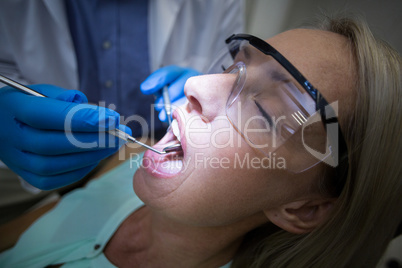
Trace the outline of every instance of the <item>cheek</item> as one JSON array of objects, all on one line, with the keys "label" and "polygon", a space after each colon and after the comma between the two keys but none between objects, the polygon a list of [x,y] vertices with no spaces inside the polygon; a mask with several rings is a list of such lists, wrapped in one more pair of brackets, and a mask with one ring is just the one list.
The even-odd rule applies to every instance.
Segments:
[{"label": "cheek", "polygon": [[[233,128],[228,120],[226,116],[222,115],[215,118],[213,124],[210,124],[207,119],[196,116],[191,117],[186,120],[185,127],[185,136],[187,145],[189,149],[197,150],[198,149],[210,149],[209,155],[213,155],[212,150],[216,149],[220,149],[225,150],[228,148],[235,148],[241,146],[241,138]],[[213,152],[215,153],[222,154],[219,152]]]},{"label": "cheek", "polygon": [[180,184],[174,184],[176,178],[157,181],[156,185],[151,192],[146,182],[151,180],[146,173],[139,171],[134,181],[134,185],[138,195],[150,207],[169,218],[182,223],[201,226],[223,225],[231,223],[258,213],[268,206],[276,204],[281,197],[279,189],[283,188],[281,184],[282,179],[275,179],[282,176],[281,170],[277,171],[268,164],[267,159],[251,148],[231,126],[226,117],[222,117],[212,124],[207,124],[201,120],[188,124],[189,128],[197,129],[193,132],[186,129],[187,148],[186,153],[189,158],[189,163],[191,172],[187,173]]},{"label": "cheek", "polygon": [[[186,181],[176,192],[174,198],[170,200],[172,204],[176,204],[166,211],[169,215],[179,220],[195,225],[209,226],[214,225],[223,225],[232,223],[251,216],[262,211],[263,209],[276,204],[280,200],[281,196],[277,190],[281,187],[277,183],[274,178],[278,176],[277,172],[265,169],[257,165],[257,161],[253,160],[256,155],[250,155],[250,151],[226,150],[228,155],[212,158],[198,158],[198,163],[196,169]],[[253,165],[250,161],[254,161]]]}]

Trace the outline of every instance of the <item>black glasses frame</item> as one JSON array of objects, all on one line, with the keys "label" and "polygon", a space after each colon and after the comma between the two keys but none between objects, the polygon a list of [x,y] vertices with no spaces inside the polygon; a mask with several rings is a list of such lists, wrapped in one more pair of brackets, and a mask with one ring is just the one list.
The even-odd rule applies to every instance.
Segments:
[{"label": "black glasses frame", "polygon": [[[237,34],[233,35],[226,39],[226,45],[235,40],[247,40],[250,44],[263,53],[271,56],[289,72],[296,80],[308,93],[312,97],[316,104],[316,111],[328,105],[328,103],[319,92],[290,62],[281,54],[274,48],[269,44],[263,40],[257,37],[247,34]],[[238,51],[230,51],[233,57]]]},{"label": "black glasses frame", "polygon": [[[269,44],[263,40],[257,37],[247,34],[234,34],[225,40],[226,44],[230,44],[233,40],[246,40],[254,47],[266,55],[272,56],[275,60],[285,68],[294,78],[307,92],[312,98],[315,102],[316,106],[316,111],[319,111],[321,116],[321,120],[324,126],[325,130],[327,130],[326,125],[330,123],[338,123],[338,119],[337,117],[326,118],[326,109],[332,109],[331,114],[335,114],[332,108],[327,101],[322,95],[296,68],[293,64],[292,64],[281,54],[273,47]],[[346,142],[338,124],[338,136],[339,156],[345,158],[347,163],[348,150],[347,149]],[[239,48],[236,47],[229,48],[231,54],[233,58],[237,53]],[[340,161],[337,163],[341,163]]]}]

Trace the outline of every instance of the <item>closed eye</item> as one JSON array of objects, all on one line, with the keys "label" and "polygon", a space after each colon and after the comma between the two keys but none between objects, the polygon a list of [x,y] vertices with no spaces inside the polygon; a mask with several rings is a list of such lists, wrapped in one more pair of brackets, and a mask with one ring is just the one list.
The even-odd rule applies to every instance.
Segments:
[{"label": "closed eye", "polygon": [[269,114],[265,111],[259,103],[256,100],[254,101],[259,110],[262,115],[267,121],[269,123],[270,127],[273,127],[273,121]]}]

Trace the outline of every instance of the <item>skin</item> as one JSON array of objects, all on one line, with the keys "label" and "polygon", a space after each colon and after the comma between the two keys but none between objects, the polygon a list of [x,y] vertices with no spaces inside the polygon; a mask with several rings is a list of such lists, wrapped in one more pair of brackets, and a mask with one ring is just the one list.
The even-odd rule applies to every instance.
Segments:
[{"label": "skin", "polygon": [[[168,178],[162,177],[141,167],[134,176],[134,188],[136,193],[144,202],[146,206],[133,213],[119,228],[105,249],[106,257],[119,267],[147,265],[149,267],[159,266],[210,267],[223,265],[233,257],[244,235],[249,231],[266,222],[270,221],[288,231],[296,233],[308,232],[315,228],[328,217],[335,199],[318,193],[312,186],[323,166],[318,165],[303,173],[294,174],[278,169],[238,169],[213,168],[209,162],[205,168],[203,162],[194,162],[197,153],[201,158],[215,156],[221,158],[226,157],[234,164],[236,153],[241,159],[248,154],[250,158],[263,156],[252,148],[232,129],[225,116],[225,106],[234,78],[230,75],[219,74],[189,78],[185,86],[185,93],[190,103],[174,113],[179,122],[184,152],[184,161],[189,161],[189,167],[177,175]],[[353,96],[352,89],[354,73],[351,53],[344,37],[333,33],[315,30],[292,30],[266,40],[299,69],[320,91],[329,102],[339,100],[341,104]],[[232,147],[216,148],[218,146],[198,147],[213,142],[222,145],[229,141],[227,137],[234,137]],[[191,120],[191,128],[210,128],[211,132],[195,133],[186,137]],[[340,105],[339,111],[341,123],[343,117],[347,117],[349,105]],[[224,134],[211,135],[222,129],[226,130]],[[162,140],[158,147],[164,147],[166,141]],[[145,157],[153,155],[148,153]]]}]

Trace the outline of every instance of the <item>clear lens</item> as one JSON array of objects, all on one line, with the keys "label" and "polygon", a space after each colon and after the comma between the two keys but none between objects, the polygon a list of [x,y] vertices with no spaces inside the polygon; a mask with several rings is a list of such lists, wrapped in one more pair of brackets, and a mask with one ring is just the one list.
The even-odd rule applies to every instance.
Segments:
[{"label": "clear lens", "polygon": [[226,51],[222,51],[210,68],[208,73],[221,73],[238,74],[234,84],[232,91],[227,101],[226,112],[228,119],[250,146],[261,151],[270,158],[282,158],[286,169],[295,172],[299,172],[307,169],[322,161],[332,154],[324,127],[321,121],[320,115],[315,112],[316,105],[314,100],[283,66],[272,57],[264,54],[252,46],[246,41],[235,41],[230,43]]},{"label": "clear lens", "polygon": [[246,76],[246,67],[244,63],[243,62],[239,62],[235,64],[234,64],[227,69],[226,69],[224,73],[233,74],[237,74],[232,90],[232,91],[227,101],[227,106],[231,106],[232,104],[237,98],[241,91],[244,86],[244,84]]}]

